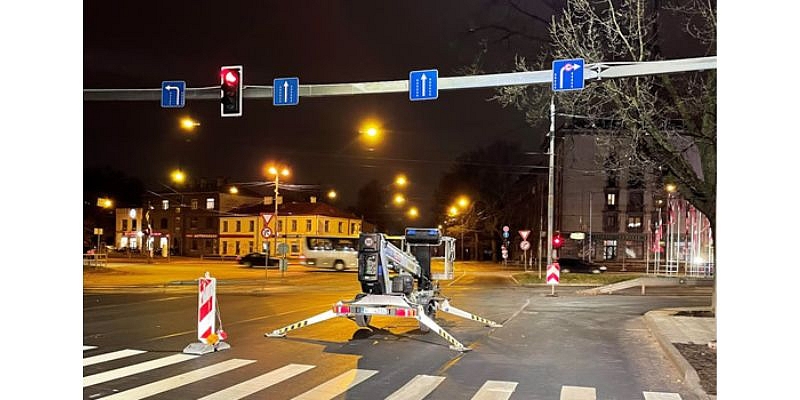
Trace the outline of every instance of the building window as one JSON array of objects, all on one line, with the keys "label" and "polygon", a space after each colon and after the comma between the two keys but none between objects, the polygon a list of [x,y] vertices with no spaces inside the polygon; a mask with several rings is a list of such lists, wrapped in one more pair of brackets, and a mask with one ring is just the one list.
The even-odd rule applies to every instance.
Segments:
[{"label": "building window", "polygon": [[614,193],[607,193],[607,205],[612,206],[616,205],[616,194]]},{"label": "building window", "polygon": [[617,245],[617,240],[604,240],[604,260],[612,260],[616,259]]},{"label": "building window", "polygon": [[618,222],[618,218],[617,214],[610,214],[605,216],[604,221],[604,231],[607,232],[618,232],[619,230]]},{"label": "building window", "polygon": [[291,222],[291,231],[293,232],[297,232],[297,220],[293,219]]},{"label": "building window", "polygon": [[191,217],[190,220],[190,229],[197,229],[198,227],[198,218],[196,217]]},{"label": "building window", "polygon": [[222,231],[224,232],[228,232],[228,221],[223,221],[222,224]]},{"label": "building window", "polygon": [[291,248],[290,252],[292,253],[290,254],[299,254],[300,252],[299,243],[296,241],[292,241],[290,246]]},{"label": "building window", "polygon": [[166,218],[161,218],[160,221],[160,229],[167,229],[168,227],[168,219]]},{"label": "building window", "polygon": [[137,220],[133,219],[135,220],[132,220],[132,224],[131,225],[132,227],[132,231],[136,231],[137,229]]},{"label": "building window", "polygon": [[642,217],[638,216],[629,216],[627,219],[627,227],[628,231],[635,232],[642,231]]},{"label": "building window", "polygon": [[198,250],[197,241],[196,239],[192,239],[191,244],[191,250],[196,251]]},{"label": "building window", "polygon": [[312,232],[312,221],[311,219],[307,219],[306,222],[306,232]]},{"label": "building window", "polygon": [[169,200],[162,200],[162,209],[164,210],[168,210],[169,208]]},{"label": "building window", "polygon": [[350,226],[350,234],[355,234],[357,232],[356,229],[356,225],[355,223],[351,223]]},{"label": "building window", "polygon": [[249,232],[254,232],[255,230],[255,221],[251,220],[249,222]]},{"label": "building window", "polygon": [[238,219],[235,223],[235,232],[241,232],[241,221],[238,221]]},{"label": "building window", "polygon": [[214,217],[206,217],[206,228],[215,228]]},{"label": "building window", "polygon": [[228,242],[226,241],[222,241],[222,255],[227,254]]},{"label": "building window", "polygon": [[279,232],[283,231],[283,222],[282,220],[278,220],[277,223],[277,232]]},{"label": "building window", "polygon": [[327,221],[324,221],[324,232],[327,233],[329,232],[329,221],[325,220]]},{"label": "building window", "polygon": [[206,201],[206,209],[214,209],[215,201],[215,199],[213,198],[207,198]]},{"label": "building window", "polygon": [[338,233],[343,233],[343,222],[338,222]]},{"label": "building window", "polygon": [[235,253],[236,255],[240,255],[240,241],[236,241],[235,244]]},{"label": "building window", "polygon": [[249,251],[247,252],[252,253],[254,250],[254,243],[253,241],[249,241],[248,244]]},{"label": "building window", "polygon": [[191,202],[191,209],[195,210],[198,209],[198,200],[196,199],[192,199]]},{"label": "building window", "polygon": [[128,221],[127,219],[123,219],[121,222],[121,230],[123,231],[127,231],[128,225]]}]

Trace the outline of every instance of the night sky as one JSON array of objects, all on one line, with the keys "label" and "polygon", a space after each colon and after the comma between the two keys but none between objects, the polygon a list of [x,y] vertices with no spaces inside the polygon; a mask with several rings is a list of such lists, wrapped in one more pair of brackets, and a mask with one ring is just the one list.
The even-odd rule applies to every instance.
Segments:
[{"label": "night sky", "polygon": [[[371,179],[389,184],[396,173],[405,172],[411,182],[408,197],[424,211],[429,207],[440,176],[457,156],[500,139],[519,143],[525,151],[537,151],[544,131],[527,127],[520,112],[486,100],[494,93],[490,88],[439,92],[438,100],[411,102],[407,93],[301,98],[297,106],[274,107],[271,99],[243,98],[243,118],[220,118],[217,100],[188,100],[184,109],[162,109],[158,101],[85,102],[83,106],[83,162],[85,167],[112,167],[144,181],[148,189],[161,190],[171,170],[180,166],[192,178],[225,176],[232,182],[263,181],[262,165],[276,159],[292,167],[291,184],[321,184],[339,190],[341,207],[355,204],[357,190]],[[301,84],[364,82],[407,79],[411,70],[438,69],[440,77],[464,75],[459,69],[470,64],[479,52],[481,38],[495,39],[503,34],[492,29],[470,33],[471,28],[527,20],[498,1],[374,1],[210,2],[113,2],[89,1],[84,3],[84,88],[159,88],[163,80],[185,80],[188,87],[216,86],[221,65],[244,65],[244,85],[272,85],[273,78],[298,76]],[[490,53],[483,65],[484,73],[512,71],[513,54],[535,52],[531,41],[490,42]],[[384,141],[370,153],[357,140],[359,127],[369,118],[379,121],[385,132]],[[178,127],[178,119],[188,115],[202,124],[194,134],[188,135]],[[528,30],[546,38],[545,25],[528,23]],[[551,11],[541,5],[529,8],[548,19]]]}]

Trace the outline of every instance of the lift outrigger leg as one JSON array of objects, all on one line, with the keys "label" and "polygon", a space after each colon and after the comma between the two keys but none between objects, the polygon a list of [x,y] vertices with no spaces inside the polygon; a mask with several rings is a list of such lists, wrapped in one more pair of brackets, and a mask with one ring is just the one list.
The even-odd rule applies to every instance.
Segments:
[{"label": "lift outrigger leg", "polygon": [[284,327],[265,334],[266,337],[285,337],[287,332],[304,327],[320,322],[328,320],[338,316],[332,309],[327,311],[319,314],[312,317],[289,325]]}]

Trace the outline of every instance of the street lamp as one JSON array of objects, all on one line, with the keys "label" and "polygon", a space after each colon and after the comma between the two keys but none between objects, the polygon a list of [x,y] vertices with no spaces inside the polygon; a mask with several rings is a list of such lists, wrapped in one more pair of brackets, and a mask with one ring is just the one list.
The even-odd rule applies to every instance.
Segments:
[{"label": "street lamp", "polygon": [[408,211],[408,216],[412,218],[416,218],[419,216],[419,212],[417,208],[415,207],[411,207]]},{"label": "street lamp", "polygon": [[178,184],[182,184],[185,182],[186,176],[184,172],[180,169],[176,169],[171,172],[171,173],[170,177],[173,182]]},{"label": "street lamp", "polygon": [[327,196],[329,200],[334,201],[337,197],[337,192],[334,190],[332,189],[328,191]]},{"label": "street lamp", "polygon": [[274,175],[275,183],[274,181],[275,209],[274,213],[275,223],[275,245],[274,247],[277,254],[277,249],[279,233],[278,212],[278,204],[279,192],[280,176],[288,177],[291,171],[285,166],[273,166],[268,166],[267,171],[269,175]]},{"label": "street lamp", "polygon": [[196,127],[201,126],[199,122],[189,117],[185,117],[180,120],[180,124],[181,128],[187,131],[193,131]]}]

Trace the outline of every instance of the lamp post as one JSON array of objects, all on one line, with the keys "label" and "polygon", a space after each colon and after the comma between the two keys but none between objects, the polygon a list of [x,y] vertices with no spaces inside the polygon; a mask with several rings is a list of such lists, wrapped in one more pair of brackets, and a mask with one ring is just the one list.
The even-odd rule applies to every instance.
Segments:
[{"label": "lamp post", "polygon": [[[275,181],[274,182],[275,209],[274,213],[275,223],[275,242],[274,247],[276,254],[277,252],[278,241],[279,235],[278,208],[279,189],[280,179],[281,175],[288,177],[290,173],[288,167],[284,166],[280,167],[276,166],[270,166],[268,169],[268,173],[274,176]],[[269,253],[268,253],[266,264],[268,264]]]}]

